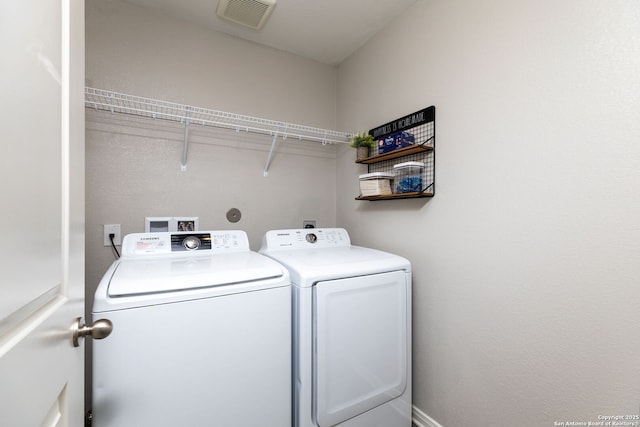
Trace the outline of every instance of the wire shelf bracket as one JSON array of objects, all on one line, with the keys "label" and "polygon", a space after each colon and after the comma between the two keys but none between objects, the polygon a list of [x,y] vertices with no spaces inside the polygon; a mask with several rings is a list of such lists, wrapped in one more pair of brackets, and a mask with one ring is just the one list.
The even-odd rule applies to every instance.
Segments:
[{"label": "wire shelf bracket", "polygon": [[190,111],[190,107],[187,107],[185,113],[184,139],[183,148],[183,153],[181,165],[181,171],[187,171],[187,164],[188,142],[188,135],[190,120],[189,122]]},{"label": "wire shelf bracket", "polygon": [[265,166],[263,173],[263,176],[266,177],[268,176],[268,171],[271,161],[274,149],[275,148],[278,137],[279,128],[273,133],[273,138],[270,149]]},{"label": "wire shelf bracket", "polygon": [[232,113],[191,106],[115,92],[96,88],[85,87],[85,107],[100,111],[107,111],[113,113],[127,114],[136,116],[182,123],[184,127],[184,135],[183,154],[181,164],[181,171],[187,171],[188,142],[189,128],[194,124],[225,129],[272,136],[273,138],[263,174],[268,177],[268,171],[276,144],[278,138],[286,139],[290,137],[295,139],[322,143],[323,145],[349,143],[352,133],[342,132],[288,123]]}]

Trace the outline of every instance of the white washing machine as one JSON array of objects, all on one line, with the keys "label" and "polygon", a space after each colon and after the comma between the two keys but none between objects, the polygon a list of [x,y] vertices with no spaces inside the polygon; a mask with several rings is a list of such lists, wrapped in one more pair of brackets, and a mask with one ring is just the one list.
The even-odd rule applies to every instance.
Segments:
[{"label": "white washing machine", "polygon": [[265,234],[260,252],[276,260],[287,267],[291,275],[293,298],[293,361],[294,427],[411,427],[411,267],[409,261],[401,257],[376,250],[351,245],[348,233],[343,229],[326,229],[274,230]]},{"label": "white washing machine", "polygon": [[113,322],[113,331],[106,339],[93,342],[93,427],[165,427],[188,426],[249,427],[261,426],[278,427],[291,425],[291,292],[288,272],[278,263],[249,249],[248,238],[242,230],[198,232],[130,234],[124,238],[121,257],[108,270],[94,294],[93,319],[105,318]]}]

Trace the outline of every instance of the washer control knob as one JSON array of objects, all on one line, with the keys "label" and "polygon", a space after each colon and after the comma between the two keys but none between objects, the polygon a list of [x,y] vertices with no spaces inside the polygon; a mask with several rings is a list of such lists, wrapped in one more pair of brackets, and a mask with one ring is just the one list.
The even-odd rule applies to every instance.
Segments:
[{"label": "washer control knob", "polygon": [[308,233],[306,236],[306,240],[310,243],[316,243],[317,241],[317,236],[313,233]]},{"label": "washer control knob", "polygon": [[183,241],[183,246],[188,250],[197,250],[200,245],[200,239],[195,236],[187,236]]}]

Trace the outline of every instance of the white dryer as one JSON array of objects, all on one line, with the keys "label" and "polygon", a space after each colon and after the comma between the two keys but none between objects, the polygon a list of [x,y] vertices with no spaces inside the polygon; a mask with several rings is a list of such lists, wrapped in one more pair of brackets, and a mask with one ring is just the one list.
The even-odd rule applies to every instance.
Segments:
[{"label": "white dryer", "polygon": [[113,331],[107,339],[93,342],[93,427],[161,427],[194,426],[246,427],[291,425],[291,292],[288,272],[277,262],[250,250],[246,234],[241,231],[130,234],[124,238],[121,257],[108,269],[95,294],[92,317],[109,319],[113,324]]},{"label": "white dryer", "polygon": [[401,257],[381,251],[351,245],[348,233],[343,229],[326,229],[274,230],[265,234],[260,252],[282,263],[290,271],[293,294],[293,361],[294,427],[411,427],[411,267],[409,261]]}]

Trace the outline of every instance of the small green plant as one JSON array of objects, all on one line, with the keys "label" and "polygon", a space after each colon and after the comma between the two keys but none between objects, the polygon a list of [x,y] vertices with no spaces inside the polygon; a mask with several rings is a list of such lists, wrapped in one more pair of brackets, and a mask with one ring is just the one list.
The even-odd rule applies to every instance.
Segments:
[{"label": "small green plant", "polygon": [[354,148],[362,147],[373,148],[374,144],[373,136],[365,132],[359,133],[351,136],[351,141],[350,146]]}]

